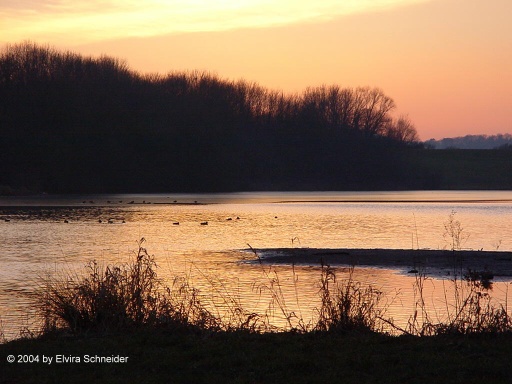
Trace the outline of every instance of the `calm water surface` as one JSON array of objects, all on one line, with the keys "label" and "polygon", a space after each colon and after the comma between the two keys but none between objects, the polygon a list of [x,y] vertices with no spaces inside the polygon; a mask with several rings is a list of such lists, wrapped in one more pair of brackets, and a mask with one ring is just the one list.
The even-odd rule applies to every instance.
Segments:
[{"label": "calm water surface", "polygon": [[[248,193],[205,195],[134,195],[7,197],[0,198],[0,237],[3,249],[0,259],[0,318],[4,332],[9,337],[19,331],[20,327],[33,325],[31,294],[44,275],[66,271],[82,271],[86,261],[96,260],[106,264],[128,261],[137,249],[137,240],[144,236],[149,253],[154,254],[160,267],[159,275],[168,279],[185,273],[193,284],[213,297],[217,294],[236,296],[248,310],[265,310],[269,301],[257,288],[268,283],[261,266],[243,262],[254,256],[246,248],[305,247],[332,248],[450,248],[444,226],[453,211],[468,239],[461,245],[465,248],[492,250],[512,250],[512,191],[456,191],[412,192]],[[393,302],[388,312],[396,319],[406,320],[411,313],[414,300],[412,290],[414,278],[390,269],[356,269],[357,279],[381,288]],[[278,266],[277,270],[290,308],[300,312],[306,321],[314,316],[314,308],[318,306],[318,268],[303,266],[295,267],[296,285],[291,266]],[[441,303],[446,286],[444,281],[429,280],[428,294],[433,305]],[[509,281],[495,284],[493,295],[500,301],[506,297]]]}]

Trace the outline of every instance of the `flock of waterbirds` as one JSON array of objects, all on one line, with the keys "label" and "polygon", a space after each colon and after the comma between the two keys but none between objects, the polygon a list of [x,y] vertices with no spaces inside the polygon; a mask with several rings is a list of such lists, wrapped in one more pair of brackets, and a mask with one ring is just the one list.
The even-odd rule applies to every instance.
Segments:
[{"label": "flock of waterbirds", "polygon": [[[144,200],[140,201],[130,200],[131,201],[117,200],[118,201],[107,200],[106,205],[110,205],[125,204],[130,205],[139,204],[143,205],[150,204],[164,204],[187,205],[200,205],[206,203],[201,203],[196,200],[192,202],[180,202],[177,200],[173,200],[172,203],[164,202],[152,202]],[[122,224],[126,223],[126,219],[121,219],[111,218],[105,219],[99,218],[97,223],[102,224],[104,223],[109,224]],[[96,202],[93,200],[83,200],[81,204],[85,204],[99,206],[104,206],[106,202]],[[238,216],[234,219],[231,217],[226,218],[226,221],[239,220],[242,219]],[[210,223],[207,221],[201,221],[199,224],[202,226],[206,226]],[[62,221],[67,224],[70,223],[71,220],[65,217]],[[5,222],[10,222],[12,218],[8,217],[4,217],[3,220]],[[180,225],[180,221],[175,221],[171,223],[176,226]]]}]

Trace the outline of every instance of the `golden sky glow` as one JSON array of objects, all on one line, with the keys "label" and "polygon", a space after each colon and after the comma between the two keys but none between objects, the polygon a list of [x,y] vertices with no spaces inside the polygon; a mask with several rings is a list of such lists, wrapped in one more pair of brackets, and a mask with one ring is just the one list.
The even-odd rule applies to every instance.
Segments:
[{"label": "golden sky glow", "polygon": [[299,92],[308,86],[337,83],[342,86],[377,86],[394,99],[398,107],[397,112],[407,114],[415,124],[422,139],[449,137],[470,134],[512,133],[512,0],[244,0],[224,1],[191,0],[0,0],[0,45],[29,40],[89,55],[105,54],[126,60],[130,68],[143,72],[168,72],[174,70],[209,70],[224,78],[254,81],[264,86],[289,92]]},{"label": "golden sky glow", "polygon": [[337,16],[386,8],[404,4],[418,3],[426,0],[314,0],[231,0],[170,0],[52,0],[41,1],[31,0],[9,0],[0,8],[3,33],[2,39],[9,41],[17,41],[21,39],[41,40],[45,41],[57,38],[62,42],[69,43],[85,42],[128,37],[146,37],[167,34],[206,31],[219,31],[240,28],[261,28],[307,21],[329,20]]}]

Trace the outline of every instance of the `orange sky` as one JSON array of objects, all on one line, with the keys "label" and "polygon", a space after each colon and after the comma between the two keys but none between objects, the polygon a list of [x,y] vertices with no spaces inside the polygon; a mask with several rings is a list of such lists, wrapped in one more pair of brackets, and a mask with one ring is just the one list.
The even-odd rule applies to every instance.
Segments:
[{"label": "orange sky", "polygon": [[202,69],[212,71],[224,78],[253,80],[264,86],[289,92],[299,92],[308,86],[337,83],[343,86],[374,86],[382,88],[397,104],[397,114],[407,114],[415,124],[422,140],[471,134],[512,133],[512,1],[508,0],[274,0],[237,0],[233,1],[191,0],[40,0],[2,0],[0,4],[0,44],[21,42],[26,39],[86,54],[106,54],[125,59],[131,68],[143,72],[168,72],[173,70]]}]

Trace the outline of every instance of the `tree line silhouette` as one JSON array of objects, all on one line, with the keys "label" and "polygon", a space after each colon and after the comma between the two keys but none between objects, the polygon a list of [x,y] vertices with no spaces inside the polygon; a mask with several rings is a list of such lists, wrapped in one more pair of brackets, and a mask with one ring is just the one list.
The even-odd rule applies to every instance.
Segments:
[{"label": "tree line silhouette", "polygon": [[213,191],[248,190],[328,190],[425,188],[432,182],[428,177],[418,176],[406,153],[420,146],[415,127],[406,116],[393,118],[395,103],[381,89],[369,87],[345,88],[334,85],[307,88],[303,93],[290,95],[243,80],[227,81],[207,72],[172,72],[168,74],[142,74],[129,69],[124,61],[106,56],[88,57],[29,42],[6,46],[0,54],[0,184],[50,193]]}]

